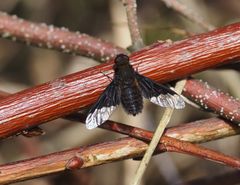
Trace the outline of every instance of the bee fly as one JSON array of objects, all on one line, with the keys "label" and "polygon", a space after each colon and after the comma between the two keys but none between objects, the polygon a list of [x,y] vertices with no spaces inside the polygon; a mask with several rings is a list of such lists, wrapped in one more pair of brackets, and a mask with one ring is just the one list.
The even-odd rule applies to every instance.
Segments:
[{"label": "bee fly", "polygon": [[141,75],[133,69],[129,62],[129,56],[122,54],[118,54],[115,59],[115,63],[113,67],[115,73],[112,81],[104,91],[99,98],[97,102],[93,106],[90,110],[86,119],[86,126],[89,130],[95,128],[105,122],[110,116],[117,106],[121,103],[124,109],[128,114],[132,114],[134,116],[141,112],[143,108],[143,97],[149,99],[153,103],[163,107],[169,107],[179,109],[185,108],[185,104],[183,100],[180,95],[175,92],[167,87],[156,83],[148,78]]}]

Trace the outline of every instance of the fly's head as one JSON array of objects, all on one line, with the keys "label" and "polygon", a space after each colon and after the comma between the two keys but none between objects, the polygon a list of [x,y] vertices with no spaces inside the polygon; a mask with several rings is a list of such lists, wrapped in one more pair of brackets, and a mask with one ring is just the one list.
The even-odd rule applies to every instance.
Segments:
[{"label": "fly's head", "polygon": [[115,61],[114,59],[115,64],[113,68],[115,69],[113,70],[117,70],[119,68],[124,68],[130,65],[129,61],[129,57],[127,55],[123,54],[120,54],[116,56]]}]

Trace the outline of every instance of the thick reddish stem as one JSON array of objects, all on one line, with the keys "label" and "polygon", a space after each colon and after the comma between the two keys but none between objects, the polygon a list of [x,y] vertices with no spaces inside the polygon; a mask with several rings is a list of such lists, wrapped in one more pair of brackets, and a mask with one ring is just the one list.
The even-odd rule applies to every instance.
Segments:
[{"label": "thick reddish stem", "polygon": [[[112,74],[112,61],[83,71],[60,78],[52,81],[23,91],[9,96],[0,101],[0,137],[3,138],[25,129],[68,114],[85,107],[93,103],[109,82],[109,79],[102,73]],[[155,44],[154,46],[148,47],[130,56],[133,66],[137,68],[139,72],[159,82],[165,82],[184,77],[189,75],[227,62],[226,60],[240,58],[240,24],[234,24],[205,34],[198,35],[188,39],[170,44]]]}]

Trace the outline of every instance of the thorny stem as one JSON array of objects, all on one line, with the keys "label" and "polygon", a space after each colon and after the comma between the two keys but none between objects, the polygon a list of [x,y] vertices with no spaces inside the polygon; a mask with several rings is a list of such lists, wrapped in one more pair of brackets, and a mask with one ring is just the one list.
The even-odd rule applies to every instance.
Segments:
[{"label": "thorny stem", "polygon": [[137,20],[137,5],[136,0],[122,0],[123,3],[126,9],[127,16],[128,22],[128,26],[130,30],[130,32],[132,43],[132,50],[137,51],[144,47],[144,44],[142,38],[140,34],[140,32]]},{"label": "thorny stem", "polygon": [[204,20],[203,19],[202,17],[195,12],[193,12],[190,8],[185,6],[185,5],[181,3],[176,0],[162,0],[168,7],[173,9],[181,14],[190,20],[198,24],[203,28],[209,31],[210,31],[216,28],[215,27],[209,23]]},{"label": "thorny stem", "polygon": [[[140,182],[151,158],[151,157],[155,150],[158,144],[160,139],[162,136],[165,129],[171,118],[174,109],[170,108],[166,108],[160,121],[156,130],[154,134],[147,150],[138,168],[135,176],[133,181],[133,185],[138,185]],[[186,80],[182,80],[182,81],[177,82],[175,89],[176,92],[180,94],[181,94],[182,91],[186,82]]]},{"label": "thorny stem", "polygon": [[0,34],[2,38],[9,39],[13,41],[18,41],[26,43],[28,45],[32,45],[49,49],[53,49],[61,51],[65,53],[79,54],[85,56],[91,57],[98,60],[103,61],[107,61],[114,58],[116,54],[121,53],[125,53],[125,50],[110,43],[99,39],[97,39],[85,34],[81,34],[78,32],[71,32],[66,28],[58,28],[50,25],[35,23],[21,19],[16,16],[11,16],[5,13],[0,12]]}]

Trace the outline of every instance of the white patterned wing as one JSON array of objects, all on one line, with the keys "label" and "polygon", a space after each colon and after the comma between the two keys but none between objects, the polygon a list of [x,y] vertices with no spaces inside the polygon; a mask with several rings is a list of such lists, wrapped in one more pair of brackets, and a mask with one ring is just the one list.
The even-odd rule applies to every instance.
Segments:
[{"label": "white patterned wing", "polygon": [[185,107],[185,103],[182,97],[176,93],[176,92],[165,86],[160,84],[156,83],[150,79],[141,75],[137,73],[136,74],[141,91],[144,97],[148,99],[153,103],[158,105],[162,107],[169,107],[177,109],[181,109]]},{"label": "white patterned wing", "polygon": [[87,130],[88,129],[93,129],[104,123],[107,119],[108,120],[112,113],[120,103],[120,100],[118,90],[116,86],[115,87],[114,82],[111,82],[105,90],[101,95],[98,100],[92,107],[89,112],[85,121]]},{"label": "white patterned wing", "polygon": [[181,97],[182,96],[180,96],[176,94],[172,95],[173,94],[162,94],[156,97],[154,96],[150,98],[150,101],[153,103],[158,105],[162,107],[169,107],[177,109],[181,109],[185,107],[185,103]]},{"label": "white patterned wing", "polygon": [[108,119],[112,113],[116,108],[115,106],[112,106],[108,107],[103,107],[99,109],[95,109],[93,113],[89,113],[87,117],[85,123],[86,121],[86,128],[89,129],[93,129],[97,127],[103,123],[107,120],[108,120]]}]

